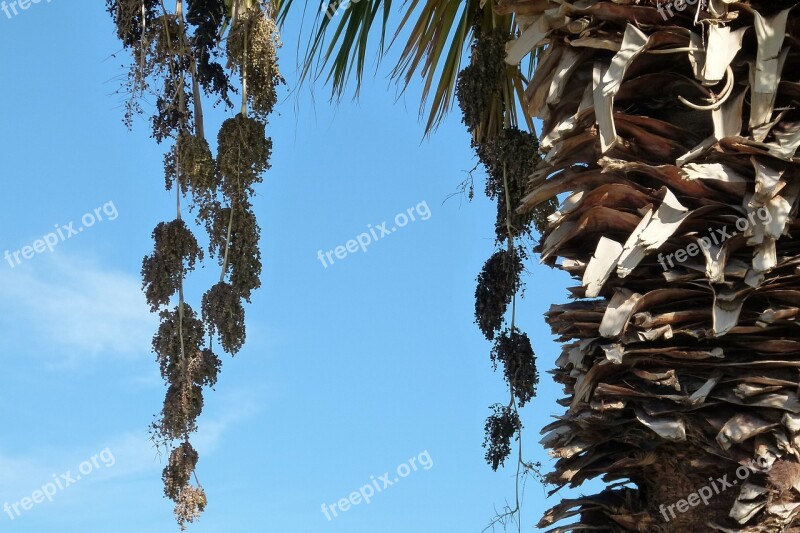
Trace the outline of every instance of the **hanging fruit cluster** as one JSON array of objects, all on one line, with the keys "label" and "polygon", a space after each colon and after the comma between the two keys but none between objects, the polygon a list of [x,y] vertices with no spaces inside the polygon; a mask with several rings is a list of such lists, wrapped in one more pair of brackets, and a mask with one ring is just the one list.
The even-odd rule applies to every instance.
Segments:
[{"label": "hanging fruit cluster", "polygon": [[[478,277],[475,298],[475,320],[487,340],[495,341],[491,357],[495,369],[501,364],[510,390],[510,402],[506,405],[498,404],[491,406],[492,412],[486,423],[486,461],[496,471],[511,454],[511,442],[514,437],[519,439],[522,426],[517,409],[535,396],[538,377],[533,349],[527,335],[515,327],[514,303],[521,286],[521,276],[528,253],[518,242],[532,236],[532,228],[542,231],[548,215],[554,211],[554,202],[543,204],[535,213],[521,214],[517,212],[525,193],[524,184],[538,162],[538,141],[535,135],[517,128],[502,99],[509,98],[507,66],[505,62],[505,45],[509,38],[509,31],[496,27],[487,28],[485,15],[482,10],[476,16],[470,64],[460,72],[456,86],[456,93],[464,122],[472,136],[472,145],[487,174],[485,194],[497,203],[496,242],[499,248],[487,261]],[[509,306],[512,306],[510,325],[503,330]]]},{"label": "hanging fruit cluster", "polygon": [[[130,127],[135,116],[143,113],[142,96],[154,96],[155,108],[149,116],[154,139],[171,144],[164,158],[166,189],[176,192],[176,211],[174,220],[159,223],[153,232],[154,251],[142,261],[143,291],[152,310],[159,313],[160,323],[152,344],[167,390],[162,410],[151,428],[155,443],[170,450],[163,477],[165,495],[175,503],[175,516],[182,529],[199,517],[208,502],[197,477],[198,454],[189,441],[203,407],[203,388],[215,386],[222,363],[212,343],[217,339],[221,350],[235,356],[246,339],[244,301],[249,302],[253,290],[259,288],[262,265],[259,244],[260,231],[252,205],[255,189],[268,169],[273,144],[266,133],[267,119],[277,100],[277,88],[283,81],[277,65],[278,32],[273,17],[274,5],[258,0],[177,0],[172,13],[161,0],[105,0],[120,39],[132,59],[124,87],[129,96],[124,122]],[[183,218],[182,197],[209,235],[209,255],[217,258],[221,271],[219,281],[202,296],[200,317],[187,302],[183,284],[187,276],[205,256],[190,226]],[[241,110],[223,123],[218,135],[217,155],[215,159],[204,132],[202,100],[208,98],[232,110],[231,94],[241,90]]]}]

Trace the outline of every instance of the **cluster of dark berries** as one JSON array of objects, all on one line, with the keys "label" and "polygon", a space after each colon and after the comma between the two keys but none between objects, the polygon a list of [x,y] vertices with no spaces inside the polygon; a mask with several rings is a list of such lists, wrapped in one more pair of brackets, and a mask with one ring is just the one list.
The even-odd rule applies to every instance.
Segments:
[{"label": "cluster of dark berries", "polygon": [[169,498],[173,500],[177,499],[179,493],[189,483],[199,458],[198,453],[187,440],[172,450],[167,464],[162,473],[162,479],[164,483],[165,495]]},{"label": "cluster of dark berries", "polygon": [[202,487],[195,487],[189,484],[182,488],[174,501],[176,503],[174,512],[176,516],[180,529],[184,532],[187,528],[189,523],[195,522],[201,515],[205,509],[207,504],[207,498]]},{"label": "cluster of dark berries", "polygon": [[188,371],[189,377],[192,383],[199,386],[207,386],[212,387],[216,384],[222,363],[218,356],[208,347],[200,351],[200,355],[189,360]]},{"label": "cluster of dark berries", "polygon": [[[218,184],[215,162],[208,143],[205,138],[194,135],[188,132],[181,132],[178,137],[174,148],[175,166],[175,175],[181,186],[181,192],[185,193],[190,190],[195,200],[208,200],[216,191]],[[167,189],[172,187],[169,181]]]},{"label": "cluster of dark berries", "polygon": [[159,0],[106,0],[106,7],[116,27],[117,36],[126,48],[136,47],[142,40],[142,28],[151,28],[158,16],[157,11]]},{"label": "cluster of dark berries", "polygon": [[[212,255],[216,253],[220,265],[225,264],[226,272],[230,274],[230,283],[236,289],[240,296],[249,302],[252,291],[260,287],[260,276],[262,267],[261,258],[261,252],[259,247],[260,231],[255,215],[248,204],[241,202],[233,207],[223,207],[218,204],[209,209],[206,225],[210,240],[209,249]],[[227,238],[230,227],[230,239]]]},{"label": "cluster of dark berries", "polygon": [[462,118],[464,123],[471,132],[475,131],[486,118],[492,101],[500,98],[506,80],[505,45],[508,39],[508,34],[497,28],[487,32],[476,26],[474,40],[471,50],[471,63],[459,73],[456,86],[456,97],[462,112]]},{"label": "cluster of dark berries", "polygon": [[[548,216],[555,211],[558,202],[554,199],[539,205],[534,211],[525,213],[516,212],[527,192],[528,178],[534,171],[539,161],[539,142],[534,134],[511,126],[502,130],[493,138],[477,146],[476,151],[481,162],[487,171],[486,195],[497,202],[497,214],[496,231],[498,242],[503,242],[509,235],[508,223],[510,222],[512,236],[529,235],[531,222],[535,222],[537,231],[543,233],[546,228]],[[507,209],[510,201],[511,209]]]},{"label": "cluster of dark berries", "polygon": [[523,266],[520,256],[513,250],[503,249],[496,252],[487,260],[477,280],[475,311],[476,322],[487,339],[491,341],[502,326],[504,315],[514,295],[520,287],[520,278]]},{"label": "cluster of dark berries", "polygon": [[491,353],[491,358],[496,370],[498,362],[503,364],[505,378],[519,402],[520,406],[524,406],[527,402],[535,396],[539,377],[536,365],[536,358],[528,336],[515,327],[513,332],[509,329],[504,330],[497,338]]},{"label": "cluster of dark berries", "polygon": [[272,148],[272,142],[265,132],[265,124],[259,120],[239,114],[235,117],[228,119],[223,123],[218,135],[218,167],[222,179],[221,188],[224,196],[238,202],[244,201],[254,193],[253,185],[261,182],[263,173],[270,168],[269,161]]},{"label": "cluster of dark berries", "polygon": [[203,296],[202,305],[202,311],[203,321],[209,326],[211,334],[218,334],[223,348],[227,353],[236,354],[244,344],[246,336],[244,310],[239,292],[231,285],[225,282],[220,282],[214,286]]},{"label": "cluster of dark berries", "polygon": [[181,219],[159,223],[153,231],[154,249],[152,255],[144,257],[142,267],[143,287],[147,301],[154,312],[164,305],[168,304],[172,296],[178,291],[184,275],[195,268],[195,263],[203,258],[203,253],[190,229]]},{"label": "cluster of dark berries", "polygon": [[179,382],[169,384],[163,405],[161,417],[158,427],[159,434],[168,439],[173,440],[185,439],[197,429],[196,420],[202,412],[204,403],[201,386]]},{"label": "cluster of dark berries", "polygon": [[198,81],[207,94],[217,95],[228,107],[233,107],[228,94],[233,89],[223,67],[217,60],[221,54],[219,49],[226,12],[225,0],[187,0],[187,6],[186,21],[195,28],[190,38],[192,50],[196,65],[196,70]]},{"label": "cluster of dark berries", "polygon": [[205,333],[205,326],[188,303],[183,303],[182,308],[182,317],[178,306],[172,310],[165,310],[160,313],[160,322],[158,330],[152,341],[152,347],[159,363],[162,377],[168,382],[190,381],[183,376],[184,369],[181,358],[182,352],[186,358],[195,357],[202,349]]},{"label": "cluster of dark berries", "polygon": [[497,404],[492,406],[493,413],[488,418],[485,425],[486,438],[483,445],[487,450],[485,457],[488,464],[496,471],[498,467],[504,465],[505,461],[511,453],[511,440],[522,428],[522,424],[516,411],[511,407]]}]

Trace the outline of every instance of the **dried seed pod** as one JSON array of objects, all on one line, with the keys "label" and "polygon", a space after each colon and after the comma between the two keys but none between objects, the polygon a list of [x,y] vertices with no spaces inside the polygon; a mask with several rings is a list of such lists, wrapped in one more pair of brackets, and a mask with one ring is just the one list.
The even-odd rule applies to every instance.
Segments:
[{"label": "dried seed pod", "polygon": [[153,311],[169,303],[170,299],[178,290],[182,279],[186,272],[193,270],[197,261],[203,259],[203,253],[191,231],[183,221],[179,219],[171,222],[163,222],[158,224],[152,234],[154,242],[154,250],[152,254],[144,258],[142,267],[143,287],[147,300]]},{"label": "dried seed pod", "polygon": [[486,422],[485,427],[486,436],[483,445],[487,450],[485,458],[487,462],[495,471],[504,464],[511,452],[511,440],[516,434],[519,438],[519,432],[522,428],[522,424],[516,411],[512,407],[496,404],[492,406],[493,414],[489,416]]},{"label": "dried seed pod", "polygon": [[496,370],[498,361],[503,363],[505,378],[522,407],[536,394],[536,387],[539,381],[538,372],[536,368],[536,358],[528,336],[515,327],[513,332],[509,329],[504,330],[497,338],[491,353],[491,358]]},{"label": "dried seed pod", "polygon": [[476,322],[488,340],[492,340],[502,324],[504,315],[514,295],[520,286],[520,276],[523,269],[523,265],[520,257],[516,252],[504,249],[496,252],[487,261],[478,277],[478,284],[476,290],[476,304],[475,310]]},{"label": "dried seed pod", "polygon": [[202,305],[202,314],[204,322],[208,325],[211,334],[218,334],[223,349],[234,356],[241,348],[245,341],[246,335],[244,317],[244,310],[239,292],[231,285],[225,282],[220,282],[214,286],[203,296]]}]

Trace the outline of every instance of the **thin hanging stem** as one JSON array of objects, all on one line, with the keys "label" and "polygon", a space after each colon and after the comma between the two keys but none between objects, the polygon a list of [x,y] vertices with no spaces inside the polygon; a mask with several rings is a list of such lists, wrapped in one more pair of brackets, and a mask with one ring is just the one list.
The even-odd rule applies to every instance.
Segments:
[{"label": "thin hanging stem", "polygon": [[227,231],[227,235],[221,273],[220,276],[220,282],[224,281],[227,270],[227,266],[230,246],[232,234],[232,230],[234,215],[234,208],[235,202],[231,199],[230,213]]},{"label": "thin hanging stem", "polygon": [[243,45],[243,56],[241,66],[242,99],[241,108],[241,114],[246,117],[248,114],[248,106],[247,77],[246,65],[248,60],[248,39],[249,39],[247,22],[245,22],[244,26]]},{"label": "thin hanging stem", "polygon": [[[506,201],[506,221],[508,248],[510,254],[515,254],[514,245],[514,235],[512,221],[512,210],[507,173],[506,163],[504,161],[503,168],[503,173],[504,189]],[[518,452],[517,469],[515,477],[515,507],[511,514],[517,514],[517,520],[518,533],[521,533],[521,520],[522,522],[520,503],[520,488],[521,468],[524,464],[522,456],[522,432],[520,428],[518,435]],[[515,326],[516,314],[517,288],[516,286],[512,299],[512,305],[510,331],[512,343],[516,334],[516,328]],[[514,387],[513,383],[509,383],[509,388],[511,396],[511,406],[518,417],[518,410],[514,393]]]},{"label": "thin hanging stem", "polygon": [[204,119],[201,95],[198,81],[197,66],[196,59],[186,40],[185,21],[184,17],[182,0],[177,0],[176,9],[176,16],[178,19],[181,30],[180,36],[182,49],[186,54],[190,62],[189,70],[192,82],[195,133],[198,138],[205,138],[204,129]]}]

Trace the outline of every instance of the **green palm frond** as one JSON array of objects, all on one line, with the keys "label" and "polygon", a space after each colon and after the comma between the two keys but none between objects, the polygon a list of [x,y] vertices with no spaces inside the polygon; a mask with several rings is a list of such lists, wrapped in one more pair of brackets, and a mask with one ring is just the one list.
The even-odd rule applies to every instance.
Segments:
[{"label": "green palm frond", "polygon": [[[348,82],[354,81],[356,96],[360,91],[368,52],[377,54],[379,62],[389,47],[396,42],[406,27],[411,29],[392,75],[405,91],[417,73],[423,78],[420,113],[428,107],[425,134],[434,130],[453,106],[456,82],[464,60],[474,40],[476,23],[484,30],[501,29],[511,38],[515,36],[516,26],[513,16],[493,14],[490,6],[482,7],[480,0],[410,0],[402,6],[401,19],[396,28],[389,28],[392,0],[362,0],[348,5],[333,16],[339,6],[339,0],[332,0],[318,7],[306,0],[302,5],[306,16],[314,9],[312,29],[301,64],[300,83],[323,78],[331,85],[332,97],[337,100],[345,95]],[[505,125],[516,125],[524,92],[520,68],[508,66],[506,87],[497,101],[492,103],[492,112],[481,129],[481,137],[491,136]],[[283,24],[298,0],[278,0],[278,23]],[[373,32],[380,34],[377,43],[369,41]],[[525,121],[531,130],[532,122],[526,114]],[[391,30],[393,37],[389,45],[386,38]],[[330,11],[322,10],[325,4]]]}]

